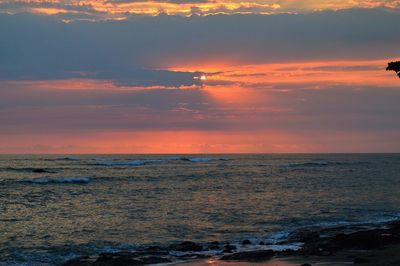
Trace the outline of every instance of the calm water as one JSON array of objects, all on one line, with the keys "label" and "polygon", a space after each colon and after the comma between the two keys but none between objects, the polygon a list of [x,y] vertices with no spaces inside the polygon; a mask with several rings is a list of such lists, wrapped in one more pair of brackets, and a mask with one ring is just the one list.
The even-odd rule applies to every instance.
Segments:
[{"label": "calm water", "polygon": [[291,230],[305,226],[320,225],[332,225],[336,223],[369,221],[397,218],[400,212],[400,155],[381,154],[369,155],[320,155],[105,155],[43,156],[0,156],[0,265],[54,265],[77,255],[90,254],[113,250],[132,249],[140,245],[167,244],[185,240],[191,240],[202,243],[212,241],[239,241],[247,238],[271,241]]}]

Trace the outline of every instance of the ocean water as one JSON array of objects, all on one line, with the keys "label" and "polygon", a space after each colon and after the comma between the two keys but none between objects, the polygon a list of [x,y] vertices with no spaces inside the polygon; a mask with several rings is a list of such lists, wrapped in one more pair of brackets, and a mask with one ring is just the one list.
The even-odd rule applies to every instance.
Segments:
[{"label": "ocean water", "polygon": [[388,154],[237,155],[90,155],[52,156],[0,155],[0,265],[56,265],[77,255],[91,255],[107,251],[130,250],[149,245],[166,245],[187,240],[203,243],[214,241],[227,241],[238,245],[244,239],[269,242],[274,249],[285,248],[275,244],[293,230],[313,226],[333,226],[337,224],[375,222],[400,218],[400,154]]}]

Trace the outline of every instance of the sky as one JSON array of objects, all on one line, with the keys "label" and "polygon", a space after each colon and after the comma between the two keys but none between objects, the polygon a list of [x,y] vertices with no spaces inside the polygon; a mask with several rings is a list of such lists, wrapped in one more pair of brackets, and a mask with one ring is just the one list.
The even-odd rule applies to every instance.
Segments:
[{"label": "sky", "polygon": [[222,0],[168,0],[160,1],[122,0],[0,0],[0,153],[316,153],[339,152],[400,152],[400,81],[394,72],[385,71],[388,62],[400,59],[400,1],[348,0],[275,0],[226,1]]}]

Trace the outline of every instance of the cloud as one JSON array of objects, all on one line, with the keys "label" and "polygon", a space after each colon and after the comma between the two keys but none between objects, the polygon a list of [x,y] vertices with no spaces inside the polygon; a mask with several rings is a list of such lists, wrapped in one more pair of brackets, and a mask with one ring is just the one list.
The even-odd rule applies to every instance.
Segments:
[{"label": "cloud", "polygon": [[0,33],[2,41],[0,45],[0,80],[27,80],[79,78],[85,72],[86,78],[101,79],[109,79],[120,85],[155,86],[181,86],[202,85],[193,78],[201,72],[176,72],[158,69],[180,66],[193,66],[193,71],[202,71],[199,66],[221,62],[225,64],[248,64],[314,60],[363,59],[393,57],[400,56],[398,45],[400,41],[400,17],[397,12],[371,9],[369,10],[348,10],[333,12],[319,12],[306,15],[285,14],[275,15],[218,15],[206,17],[188,17],[166,16],[150,17],[133,15],[123,21],[99,21],[95,22],[79,21],[64,23],[55,16],[50,17],[30,14],[0,15]]},{"label": "cloud", "polygon": [[49,15],[62,14],[67,17],[71,15],[68,19],[76,19],[76,14],[86,15],[95,19],[117,19],[126,18],[127,13],[134,14],[157,15],[162,14],[179,15],[183,15],[187,16],[192,14],[203,15],[214,15],[222,12],[226,14],[248,13],[252,14],[279,13],[306,13],[318,10],[334,10],[354,8],[382,8],[395,9],[399,8],[400,4],[398,0],[355,0],[351,1],[335,0],[327,0],[323,1],[315,0],[300,1],[296,0],[250,0],[246,1],[234,0],[125,0],[82,0],[78,1],[72,0],[37,0],[33,1],[27,0],[0,0],[0,8],[3,12],[16,13],[27,12],[40,13]]},{"label": "cloud", "polygon": [[[0,87],[1,145],[5,147],[2,151],[86,151],[91,150],[112,152],[112,147],[121,147],[118,152],[129,146],[136,151],[191,151],[219,152],[228,151],[340,151],[341,146],[356,151],[383,151],[392,151],[400,148],[398,142],[400,108],[396,100],[400,98],[397,78],[385,71],[386,62],[399,56],[400,30],[400,17],[397,11],[380,9],[353,9],[347,10],[314,12],[305,14],[183,16],[160,15],[155,17],[127,14],[125,20],[63,21],[65,14],[48,16],[26,13],[0,14]],[[207,76],[206,80],[194,79],[203,74]]]}]

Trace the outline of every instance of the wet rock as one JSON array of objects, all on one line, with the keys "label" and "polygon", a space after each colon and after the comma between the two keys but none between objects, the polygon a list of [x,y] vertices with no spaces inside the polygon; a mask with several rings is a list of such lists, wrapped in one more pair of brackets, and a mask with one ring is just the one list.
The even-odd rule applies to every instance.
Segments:
[{"label": "wet rock", "polygon": [[164,263],[169,263],[172,261],[167,258],[159,256],[144,256],[135,252],[123,251],[122,252],[112,253],[104,253],[100,254],[97,258],[89,257],[81,257],[75,258],[64,263],[63,266],[123,266],[144,265]]},{"label": "wet rock", "polygon": [[369,263],[370,261],[366,259],[357,257],[355,259],[354,257],[353,263],[356,264]]},{"label": "wet rock", "polygon": [[175,256],[178,258],[183,260],[187,260],[202,259],[210,258],[210,255],[194,253],[189,253],[191,254],[186,254],[179,256]]},{"label": "wet rock", "polygon": [[172,261],[168,259],[163,257],[149,256],[151,257],[140,258],[142,259],[140,259],[143,264],[154,264],[165,263],[169,263]]},{"label": "wet rock", "polygon": [[151,246],[146,248],[145,247],[144,251],[150,251],[148,252],[159,251],[163,251],[164,249],[158,246]]},{"label": "wet rock", "polygon": [[63,263],[62,266],[87,266],[92,265],[93,260],[88,256],[80,256],[82,257],[77,257],[69,260]]},{"label": "wet rock", "polygon": [[242,245],[251,245],[252,244],[251,241],[246,239],[247,240],[243,240],[242,243]]},{"label": "wet rock", "polygon": [[382,240],[382,234],[381,230],[371,230],[369,231],[362,231],[353,233],[347,235],[342,233],[337,235],[333,238],[333,242],[341,249],[345,248],[366,249],[377,249],[382,248],[384,244]]},{"label": "wet rock", "polygon": [[226,244],[224,247],[223,253],[231,253],[235,250],[237,249],[236,246],[230,244]]},{"label": "wet rock", "polygon": [[96,265],[99,265],[103,263],[105,264],[109,262],[112,262],[114,258],[115,257],[111,254],[101,254],[97,259],[95,262]]},{"label": "wet rock", "polygon": [[190,251],[201,251],[204,249],[201,246],[193,242],[189,241],[184,241],[176,246],[175,249],[177,251],[187,252]]},{"label": "wet rock", "polygon": [[207,248],[209,250],[216,250],[220,249],[219,242],[217,241],[216,241],[209,243],[209,244]]},{"label": "wet rock", "polygon": [[395,222],[391,222],[389,225],[391,229],[392,232],[396,232],[399,233],[400,231],[400,221],[393,221]]},{"label": "wet rock", "polygon": [[135,258],[134,259],[135,255],[130,253],[119,254],[115,253],[116,254],[110,253],[104,253],[100,255],[94,263],[89,265],[98,266],[124,266],[137,265],[141,265],[145,264],[140,260]]},{"label": "wet rock", "polygon": [[307,242],[316,241],[320,239],[320,235],[319,232],[315,231],[307,230],[302,230],[304,231],[299,231],[295,233],[290,236],[289,237],[291,241],[303,242]]},{"label": "wet rock", "polygon": [[[104,264],[104,266],[127,266],[137,265],[141,265],[145,264],[141,261],[128,256],[121,256],[115,258],[109,263],[108,264]],[[95,264],[96,266],[98,265],[96,264]],[[101,266],[103,266],[102,264]]]},{"label": "wet rock", "polygon": [[139,256],[154,255],[161,256],[165,255],[169,255],[169,251],[165,250],[147,249],[146,250],[138,251],[137,251],[132,254]]},{"label": "wet rock", "polygon": [[275,254],[273,250],[258,250],[256,251],[252,251],[240,252],[228,255],[223,256],[220,260],[229,261],[237,261],[254,262],[258,262],[265,261],[271,259],[274,255]]},{"label": "wet rock", "polygon": [[115,253],[110,253],[114,256],[122,256],[135,257],[139,255],[140,254],[136,254],[136,252],[126,251],[120,251]]},{"label": "wet rock", "polygon": [[333,254],[332,251],[324,250],[323,249],[320,253],[321,256],[331,256]]}]

